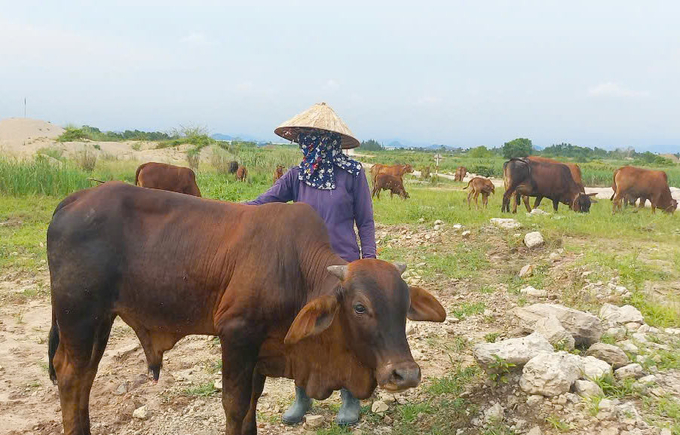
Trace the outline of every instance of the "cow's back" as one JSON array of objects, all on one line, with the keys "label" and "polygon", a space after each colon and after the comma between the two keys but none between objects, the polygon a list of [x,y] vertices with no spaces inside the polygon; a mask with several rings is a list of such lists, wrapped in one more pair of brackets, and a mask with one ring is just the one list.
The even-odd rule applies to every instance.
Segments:
[{"label": "cow's back", "polygon": [[194,171],[189,168],[154,162],[149,162],[139,166],[136,173],[135,184],[142,187],[164,190],[196,196],[202,196],[197,185]]}]

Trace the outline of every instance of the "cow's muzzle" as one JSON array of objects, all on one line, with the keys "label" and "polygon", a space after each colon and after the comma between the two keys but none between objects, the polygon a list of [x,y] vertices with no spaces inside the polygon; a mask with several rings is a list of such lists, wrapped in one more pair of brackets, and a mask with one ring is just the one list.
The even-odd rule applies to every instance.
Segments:
[{"label": "cow's muzzle", "polygon": [[405,361],[398,363],[391,363],[386,365],[379,370],[377,374],[377,380],[380,387],[391,392],[396,392],[415,387],[420,383],[421,377],[421,371],[419,366],[413,361]]}]

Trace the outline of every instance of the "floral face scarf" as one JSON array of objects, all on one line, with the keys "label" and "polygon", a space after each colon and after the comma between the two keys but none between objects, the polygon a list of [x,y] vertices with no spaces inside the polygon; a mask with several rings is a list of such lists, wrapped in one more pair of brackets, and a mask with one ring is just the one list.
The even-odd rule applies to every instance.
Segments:
[{"label": "floral face scarf", "polygon": [[299,133],[298,142],[303,153],[303,159],[299,166],[300,170],[299,180],[312,187],[324,190],[332,190],[336,189],[334,169],[337,167],[350,173],[355,177],[360,174],[361,166],[359,162],[350,159],[341,152],[341,135],[320,130],[312,130]]}]

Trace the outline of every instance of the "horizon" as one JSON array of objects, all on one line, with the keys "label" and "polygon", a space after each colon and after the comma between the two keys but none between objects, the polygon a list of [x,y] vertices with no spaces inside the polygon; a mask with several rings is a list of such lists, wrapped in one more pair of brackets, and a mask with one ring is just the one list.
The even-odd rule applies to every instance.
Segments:
[{"label": "horizon", "polygon": [[72,2],[34,6],[32,2],[1,2],[0,33],[0,78],[6,85],[0,92],[0,119],[23,116],[23,100],[27,98],[27,117],[46,120],[62,126],[70,123],[114,131],[130,130],[167,131],[181,125],[206,126],[212,134],[252,137],[266,142],[279,139],[272,131],[280,123],[320,101],[327,101],[361,141],[372,139],[387,145],[396,140],[406,146],[494,147],[523,136],[541,148],[560,143],[611,150],[630,147],[662,153],[680,153],[680,124],[676,120],[680,105],[680,28],[674,24],[680,4],[621,2],[526,2],[511,5],[500,0],[478,4],[463,2],[429,3],[415,8],[409,3],[346,3],[342,6],[302,1],[285,4],[273,2],[223,5],[202,1],[199,6],[175,2],[134,3],[129,1],[88,5]]}]

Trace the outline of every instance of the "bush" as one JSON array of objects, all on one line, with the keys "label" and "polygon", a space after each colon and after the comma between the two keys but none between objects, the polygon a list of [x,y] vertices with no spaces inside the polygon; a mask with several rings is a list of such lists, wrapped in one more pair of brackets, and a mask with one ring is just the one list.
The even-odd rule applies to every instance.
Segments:
[{"label": "bush", "polygon": [[220,148],[216,147],[212,147],[211,164],[219,173],[223,174],[230,173],[230,167],[231,157],[224,151]]},{"label": "bush", "polygon": [[503,156],[507,159],[522,157],[526,157],[532,154],[532,143],[530,139],[524,138],[518,138],[504,144],[503,149]]},{"label": "bush", "polygon": [[194,148],[188,151],[187,152],[187,161],[189,165],[194,171],[198,171],[198,169],[200,161],[200,148]]},{"label": "bush", "polygon": [[93,152],[86,149],[78,152],[75,155],[76,164],[82,169],[88,172],[92,172],[96,165],[97,159],[97,155]]}]

